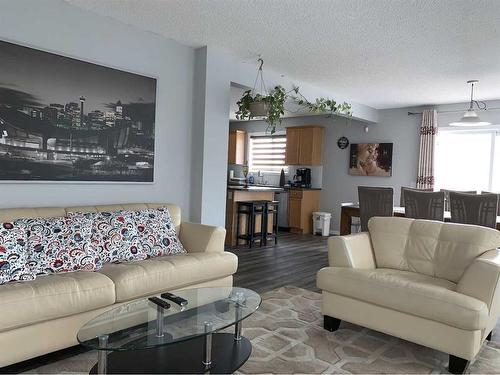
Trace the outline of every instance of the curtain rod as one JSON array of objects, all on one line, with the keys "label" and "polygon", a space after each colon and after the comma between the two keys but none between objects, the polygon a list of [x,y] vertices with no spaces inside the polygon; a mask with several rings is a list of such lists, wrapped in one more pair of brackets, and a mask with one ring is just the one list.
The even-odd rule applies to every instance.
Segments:
[{"label": "curtain rod", "polygon": [[[467,110],[465,109],[462,109],[458,110],[437,111],[438,114],[443,113],[457,113],[464,112]],[[420,115],[424,112],[410,112],[409,110],[408,115],[408,116],[413,115]],[[500,107],[496,107],[498,108],[488,108],[484,111],[487,111],[500,110]]]}]

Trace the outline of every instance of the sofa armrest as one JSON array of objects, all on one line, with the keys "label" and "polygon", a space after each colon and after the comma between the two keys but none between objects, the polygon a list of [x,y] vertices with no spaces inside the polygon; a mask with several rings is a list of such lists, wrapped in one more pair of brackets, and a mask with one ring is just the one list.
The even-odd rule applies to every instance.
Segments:
[{"label": "sofa armrest", "polygon": [[368,232],[364,232],[345,236],[334,236],[329,238],[328,245],[329,265],[332,267],[345,267],[350,268],[373,269],[376,267],[370,236]]},{"label": "sofa armrest", "polygon": [[180,229],[179,238],[186,251],[190,253],[203,252],[223,252],[226,233],[225,229],[221,227],[205,225],[196,223],[186,222],[181,222]]},{"label": "sofa armrest", "polygon": [[492,307],[497,307],[500,303],[500,249],[494,249],[486,252],[479,256],[471,263],[462,276],[457,285],[456,292],[473,297],[486,303],[490,312],[490,317],[492,313]]}]

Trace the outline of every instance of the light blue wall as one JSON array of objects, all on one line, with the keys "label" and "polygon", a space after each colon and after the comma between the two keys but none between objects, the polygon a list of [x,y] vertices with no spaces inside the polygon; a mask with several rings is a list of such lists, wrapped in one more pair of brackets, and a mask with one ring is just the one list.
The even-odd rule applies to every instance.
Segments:
[{"label": "light blue wall", "polygon": [[155,184],[130,184],[56,183],[0,183],[0,207],[37,206],[55,206],[101,204],[127,202],[172,202],[180,205],[185,216],[189,216],[191,180],[190,170],[191,152],[194,56],[194,50],[148,32],[143,32],[106,17],[101,17],[58,0],[18,0],[0,2],[0,39],[13,42],[120,69],[158,78],[156,120]]}]

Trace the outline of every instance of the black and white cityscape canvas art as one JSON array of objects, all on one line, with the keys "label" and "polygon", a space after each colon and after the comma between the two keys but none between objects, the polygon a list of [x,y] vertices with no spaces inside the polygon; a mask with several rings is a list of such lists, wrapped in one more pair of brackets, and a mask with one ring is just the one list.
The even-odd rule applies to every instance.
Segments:
[{"label": "black and white cityscape canvas art", "polygon": [[6,42],[0,40],[0,180],[35,181],[102,181],[153,182],[155,131],[156,79],[78,60]]}]

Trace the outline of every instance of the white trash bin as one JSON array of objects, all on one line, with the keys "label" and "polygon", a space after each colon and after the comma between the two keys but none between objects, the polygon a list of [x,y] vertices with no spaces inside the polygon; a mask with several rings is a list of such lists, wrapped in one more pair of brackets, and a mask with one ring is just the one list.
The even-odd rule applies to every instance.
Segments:
[{"label": "white trash bin", "polygon": [[331,213],[325,212],[313,212],[313,234],[320,234],[323,236],[329,236],[330,227]]}]

